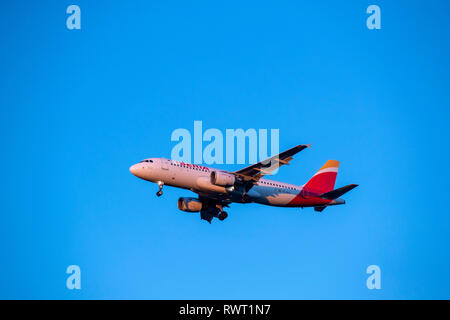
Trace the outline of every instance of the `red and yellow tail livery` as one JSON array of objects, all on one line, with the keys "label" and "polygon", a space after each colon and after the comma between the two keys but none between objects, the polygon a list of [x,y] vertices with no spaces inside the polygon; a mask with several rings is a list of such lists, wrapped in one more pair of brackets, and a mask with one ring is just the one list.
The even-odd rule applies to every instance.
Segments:
[{"label": "red and yellow tail livery", "polygon": [[333,190],[334,188],[339,166],[339,161],[333,160],[328,160],[312,178],[305,184],[304,188],[310,192],[321,194],[326,193]]}]

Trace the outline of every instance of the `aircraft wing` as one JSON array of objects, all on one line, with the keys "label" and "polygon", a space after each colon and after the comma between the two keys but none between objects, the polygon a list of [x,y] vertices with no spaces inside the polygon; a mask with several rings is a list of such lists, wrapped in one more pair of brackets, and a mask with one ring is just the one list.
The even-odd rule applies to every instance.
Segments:
[{"label": "aircraft wing", "polygon": [[272,171],[279,168],[283,165],[288,165],[291,160],[292,160],[294,155],[303,150],[310,147],[310,145],[298,145],[279,154],[257,163],[250,166],[234,172],[234,174],[240,177],[246,182],[256,182],[262,177],[266,175],[271,175]]}]

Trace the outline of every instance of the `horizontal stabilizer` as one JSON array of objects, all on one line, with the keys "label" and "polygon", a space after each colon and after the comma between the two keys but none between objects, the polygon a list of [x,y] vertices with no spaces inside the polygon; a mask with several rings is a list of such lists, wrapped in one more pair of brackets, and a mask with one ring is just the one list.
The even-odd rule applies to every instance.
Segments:
[{"label": "horizontal stabilizer", "polygon": [[345,186],[323,194],[322,193],[321,197],[327,199],[333,200],[338,198],[344,194],[348,192],[358,186],[357,184],[352,184]]},{"label": "horizontal stabilizer", "polygon": [[321,212],[327,207],[325,206],[317,206],[313,208],[315,209],[314,210],[317,212]]}]

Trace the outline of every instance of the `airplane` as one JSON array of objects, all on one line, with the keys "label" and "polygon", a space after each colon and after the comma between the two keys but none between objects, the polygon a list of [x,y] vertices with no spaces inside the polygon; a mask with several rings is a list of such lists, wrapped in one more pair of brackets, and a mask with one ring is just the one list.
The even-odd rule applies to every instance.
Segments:
[{"label": "airplane", "polygon": [[256,203],[264,205],[279,207],[314,207],[314,211],[321,212],[329,206],[346,204],[344,200],[339,197],[343,195],[359,185],[352,184],[336,189],[334,187],[339,165],[338,161],[328,160],[310,180],[302,186],[284,183],[263,178],[264,176],[269,175],[275,170],[284,165],[288,165],[295,155],[311,145],[298,145],[277,155],[237,171],[233,172],[162,158],[148,158],[130,167],[130,172],[137,177],[158,184],[159,188],[157,196],[161,196],[164,185],[190,190],[199,195],[197,198],[189,197],[180,197],[177,203],[180,210],[186,212],[200,212],[200,218],[209,222],[216,218],[223,222],[229,215],[222,209],[232,203]]}]

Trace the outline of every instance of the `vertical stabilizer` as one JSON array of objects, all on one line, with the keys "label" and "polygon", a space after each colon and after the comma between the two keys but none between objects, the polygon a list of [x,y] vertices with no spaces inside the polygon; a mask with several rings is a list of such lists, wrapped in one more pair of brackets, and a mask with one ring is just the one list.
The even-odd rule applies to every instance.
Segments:
[{"label": "vertical stabilizer", "polygon": [[339,165],[339,161],[332,160],[328,160],[312,178],[306,183],[304,187],[313,192],[321,194],[329,192],[334,189],[336,179]]}]

